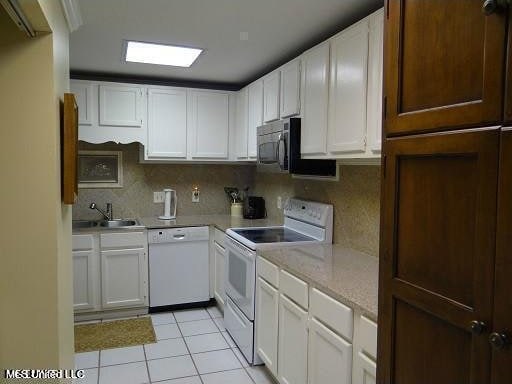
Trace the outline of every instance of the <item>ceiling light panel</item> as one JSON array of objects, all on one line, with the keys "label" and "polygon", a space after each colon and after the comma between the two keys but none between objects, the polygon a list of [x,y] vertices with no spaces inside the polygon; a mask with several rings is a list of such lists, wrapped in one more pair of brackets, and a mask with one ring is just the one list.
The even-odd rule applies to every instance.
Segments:
[{"label": "ceiling light panel", "polygon": [[132,41],[128,41],[127,44],[125,60],[128,62],[132,62],[152,64],[185,67],[190,67],[201,53],[202,49],[150,43]]}]

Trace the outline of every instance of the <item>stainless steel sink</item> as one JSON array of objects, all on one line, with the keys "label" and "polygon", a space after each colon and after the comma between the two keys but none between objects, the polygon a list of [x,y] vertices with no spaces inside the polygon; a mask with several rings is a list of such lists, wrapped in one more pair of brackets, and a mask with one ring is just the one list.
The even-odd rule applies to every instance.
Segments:
[{"label": "stainless steel sink", "polygon": [[109,228],[130,227],[134,226],[138,226],[140,224],[135,220],[111,220],[107,221],[102,221],[98,224],[102,227]]},{"label": "stainless steel sink", "polygon": [[89,220],[73,220],[72,223],[72,229],[91,228],[95,227],[98,225],[97,221]]}]

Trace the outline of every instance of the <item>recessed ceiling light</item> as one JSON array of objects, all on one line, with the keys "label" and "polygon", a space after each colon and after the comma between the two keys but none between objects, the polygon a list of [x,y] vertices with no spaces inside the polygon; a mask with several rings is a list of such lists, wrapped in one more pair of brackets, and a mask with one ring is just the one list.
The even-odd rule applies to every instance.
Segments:
[{"label": "recessed ceiling light", "polygon": [[186,67],[190,67],[201,53],[202,49],[175,46],[169,45],[131,41],[128,41],[127,44],[125,60],[128,62],[132,62],[153,64]]}]

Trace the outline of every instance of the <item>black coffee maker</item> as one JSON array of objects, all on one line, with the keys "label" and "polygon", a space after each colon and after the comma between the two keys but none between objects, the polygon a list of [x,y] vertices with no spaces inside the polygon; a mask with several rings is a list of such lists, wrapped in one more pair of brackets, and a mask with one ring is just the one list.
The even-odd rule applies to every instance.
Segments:
[{"label": "black coffee maker", "polygon": [[263,197],[255,196],[247,196],[244,203],[244,208],[243,217],[246,219],[261,219],[266,217],[265,201]]}]

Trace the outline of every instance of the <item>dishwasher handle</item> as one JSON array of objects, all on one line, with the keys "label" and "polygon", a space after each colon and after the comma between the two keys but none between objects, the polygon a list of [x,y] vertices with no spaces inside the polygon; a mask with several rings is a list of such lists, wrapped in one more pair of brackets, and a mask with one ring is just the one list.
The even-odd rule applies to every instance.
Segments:
[{"label": "dishwasher handle", "polygon": [[184,239],[186,238],[185,234],[174,234],[173,237],[173,239],[179,240]]}]

